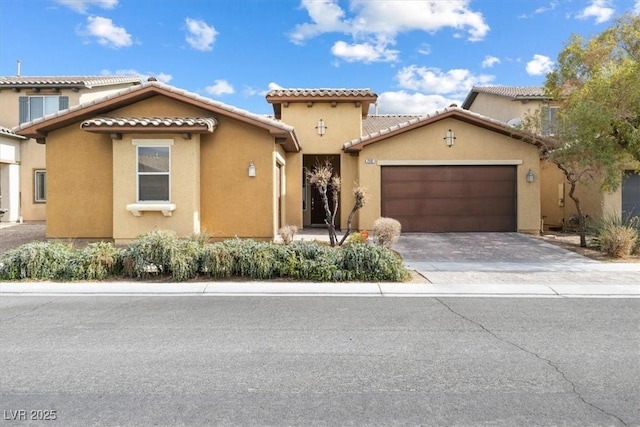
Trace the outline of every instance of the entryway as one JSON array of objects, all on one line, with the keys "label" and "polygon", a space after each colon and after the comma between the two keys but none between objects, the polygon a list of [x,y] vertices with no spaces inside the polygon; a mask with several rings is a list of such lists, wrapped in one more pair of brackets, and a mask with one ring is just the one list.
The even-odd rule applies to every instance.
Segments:
[{"label": "entryway", "polygon": [[[308,183],[306,173],[318,165],[322,165],[328,161],[333,167],[333,176],[340,175],[340,155],[303,155],[303,211],[304,227],[326,227],[325,221],[326,215],[323,203],[321,199],[320,194],[316,187]],[[340,206],[338,206],[338,210],[335,221],[336,228],[340,230]],[[333,201],[329,193],[329,207],[333,210]]]}]

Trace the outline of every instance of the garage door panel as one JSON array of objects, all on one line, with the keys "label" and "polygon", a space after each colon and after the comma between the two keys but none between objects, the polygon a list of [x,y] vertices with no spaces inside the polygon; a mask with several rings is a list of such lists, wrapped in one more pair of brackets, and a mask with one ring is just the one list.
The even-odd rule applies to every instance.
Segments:
[{"label": "garage door panel", "polygon": [[399,219],[405,231],[515,231],[516,225],[515,166],[408,166],[404,167],[382,167],[382,215]]}]

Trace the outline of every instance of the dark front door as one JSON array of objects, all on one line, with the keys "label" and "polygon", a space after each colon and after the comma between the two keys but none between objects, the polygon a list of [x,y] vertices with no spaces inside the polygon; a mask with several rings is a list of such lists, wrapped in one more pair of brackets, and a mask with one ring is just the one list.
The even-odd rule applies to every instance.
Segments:
[{"label": "dark front door", "polygon": [[623,178],[622,187],[622,207],[623,217],[627,219],[634,216],[640,216],[640,174],[632,172],[627,172]]},{"label": "dark front door", "polygon": [[382,168],[381,211],[383,216],[397,219],[402,225],[402,231],[427,232],[465,232],[516,231],[516,166],[387,166]]}]

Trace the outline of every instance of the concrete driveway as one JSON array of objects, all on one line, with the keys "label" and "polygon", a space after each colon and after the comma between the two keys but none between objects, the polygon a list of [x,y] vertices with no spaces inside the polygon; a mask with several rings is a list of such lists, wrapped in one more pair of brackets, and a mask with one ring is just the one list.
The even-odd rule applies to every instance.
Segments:
[{"label": "concrete driveway", "polygon": [[638,283],[638,275],[640,264],[608,263],[599,262],[533,237],[518,233],[404,233],[393,248],[402,256],[408,268],[417,271],[432,283],[453,284],[459,283],[490,284],[498,284],[511,283],[516,284],[538,283],[547,284],[570,283],[587,283],[618,284]]}]

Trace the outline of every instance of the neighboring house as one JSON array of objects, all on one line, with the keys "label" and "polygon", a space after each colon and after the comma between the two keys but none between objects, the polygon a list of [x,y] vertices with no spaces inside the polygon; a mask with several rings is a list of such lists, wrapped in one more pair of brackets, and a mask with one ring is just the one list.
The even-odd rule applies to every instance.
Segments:
[{"label": "neighboring house", "polygon": [[[516,127],[529,115],[542,114],[541,123],[541,135],[553,137],[558,107],[551,104],[542,87],[493,87],[473,87],[463,103],[462,108],[484,115]],[[578,185],[576,193],[580,200],[583,211],[589,218],[589,222],[593,224],[610,215],[640,215],[640,174],[628,169],[624,174],[621,187],[613,193],[602,192],[597,181]],[[569,186],[563,174],[555,165],[541,161],[541,208],[543,223],[548,227],[561,227],[568,224],[576,212],[574,203],[568,196]]]},{"label": "neighboring house", "polygon": [[16,222],[19,220],[20,170],[20,148],[21,144],[26,138],[16,134],[9,129],[0,126],[0,222]]},{"label": "neighboring house", "polygon": [[[35,119],[58,112],[72,106],[92,100],[140,83],[140,78],[135,76],[23,76],[11,77],[1,76],[0,81],[0,127],[12,128]],[[47,200],[46,181],[45,147],[36,143],[34,140],[26,139],[21,142],[17,148],[16,157],[22,159],[15,162],[11,172],[4,170],[3,197],[11,200],[9,209],[12,214],[3,216],[2,221],[45,221]]]},{"label": "neighboring house", "polygon": [[540,222],[539,151],[527,133],[515,130],[504,123],[455,107],[424,116],[367,116],[378,95],[368,89],[285,89],[270,91],[265,99],[274,106],[275,119],[258,115],[158,82],[148,82],[19,126],[14,132],[46,144],[48,181],[47,236],[51,238],[111,238],[121,244],[153,229],[171,229],[183,237],[203,230],[217,239],[238,236],[272,240],[281,226],[289,224],[300,227],[323,226],[323,212],[314,189],[307,183],[305,171],[329,160],[343,183],[340,199],[339,226],[344,227],[353,203],[352,184],[356,182],[368,188],[369,202],[359,213],[353,227],[370,230],[379,216],[396,217],[407,231],[504,231],[539,232]]}]

